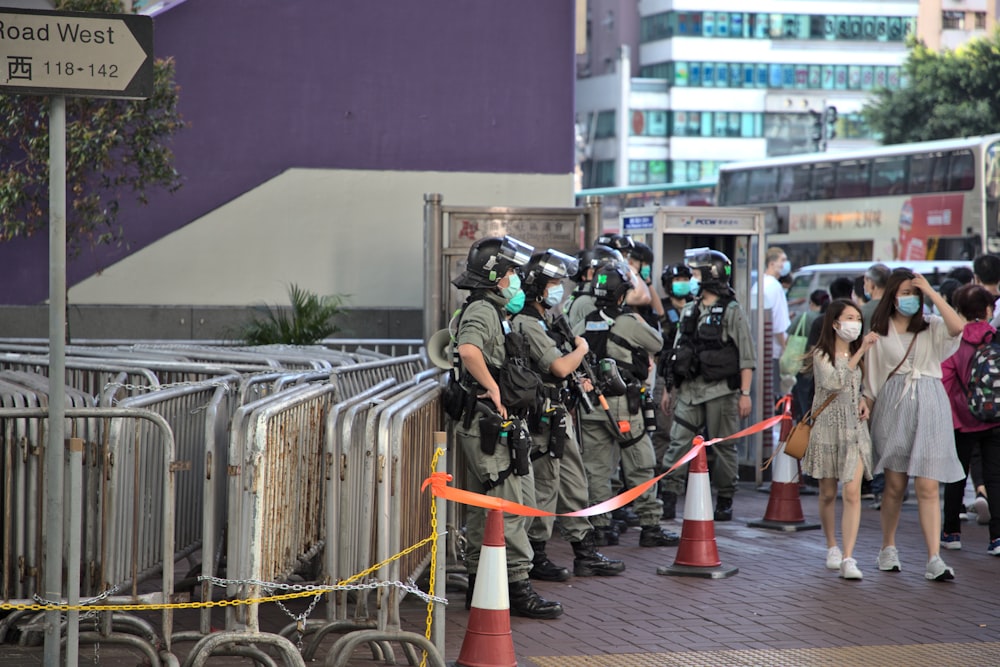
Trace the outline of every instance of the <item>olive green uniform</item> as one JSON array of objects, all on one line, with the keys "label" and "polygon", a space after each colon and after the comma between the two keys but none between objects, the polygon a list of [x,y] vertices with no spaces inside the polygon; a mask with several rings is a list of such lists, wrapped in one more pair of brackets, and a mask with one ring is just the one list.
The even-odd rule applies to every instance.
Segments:
[{"label": "olive green uniform", "polygon": [[[682,382],[676,393],[670,436],[670,445],[664,459],[667,469],[689,451],[696,433],[689,427],[704,426],[708,439],[727,435],[740,431],[740,419],[738,410],[739,388],[731,388],[726,379],[710,381],[698,376]],[[735,441],[730,440],[712,444],[710,469],[712,484],[716,487],[719,497],[732,498],[736,491],[738,479],[738,453]],[[754,347],[745,313],[734,299],[728,305],[723,315],[723,341],[734,340],[739,352],[739,369],[734,369],[734,374],[743,369],[754,369],[756,364]],[[688,467],[685,463],[664,479],[664,490],[679,494],[683,491]],[[698,328],[711,316],[710,307],[700,306]],[[682,312],[682,320],[691,313],[700,300],[686,304]],[[682,335],[678,332],[675,346]]]},{"label": "olive green uniform", "polygon": [[[532,485],[531,475],[519,476],[511,474],[501,483],[489,490],[487,482],[496,482],[511,466],[511,453],[504,440],[500,439],[492,456],[482,452],[478,413],[473,416],[469,428],[465,428],[461,419],[455,426],[456,439],[465,457],[468,471],[467,486],[469,491],[524,504],[526,500],[525,489]],[[506,361],[505,336],[498,309],[503,309],[506,301],[498,294],[488,293],[484,299],[473,301],[467,306],[458,326],[455,345],[471,344],[480,349],[488,366],[499,369]],[[533,553],[528,540],[526,517],[504,513],[504,522],[508,576],[508,583],[525,580],[532,565]],[[470,575],[477,573],[480,552],[484,536],[486,509],[469,506],[466,525],[468,542],[466,561]]]},{"label": "olive green uniform", "polygon": [[[641,409],[635,414],[629,413],[627,396],[607,397],[609,406],[616,422],[628,421],[630,429],[624,436],[628,440],[639,438],[633,444],[623,447],[624,442],[612,427],[603,409],[596,406],[593,412],[581,415],[583,460],[588,479],[589,501],[592,505],[612,498],[611,478],[617,469],[619,458],[627,487],[634,488],[654,477],[655,456],[651,439],[646,432]],[[624,313],[617,316],[611,324],[611,331],[634,347],[643,349],[651,356],[662,348],[662,339],[659,333],[635,314]],[[658,525],[662,511],[656,500],[656,489],[654,485],[635,500],[633,506],[643,526]],[[631,351],[609,339],[607,343],[607,355],[620,363],[631,363]],[[610,513],[592,517],[593,526],[605,528],[610,524]],[[575,335],[583,335],[587,322],[582,321],[574,329]]]},{"label": "olive green uniform", "polygon": [[[537,431],[532,433],[533,485],[534,502],[527,503],[545,511],[563,513],[584,509],[587,505],[588,497],[586,477],[580,450],[571,416],[566,412],[566,436],[562,458],[551,457],[548,444],[554,424],[546,417],[554,412],[543,412]],[[513,323],[515,330],[523,334],[526,340],[529,356],[535,368],[543,374],[543,378],[550,373],[551,364],[572,350],[561,350],[548,332],[554,318],[547,312],[543,317],[534,311],[526,311],[515,316]],[[580,542],[593,527],[587,517],[560,517],[560,526],[565,538],[571,542]],[[534,542],[547,542],[553,533],[554,517],[535,517],[530,523],[528,531],[529,539]],[[545,381],[546,391],[550,395],[545,408],[565,409],[565,401],[553,398],[566,383]]]}]

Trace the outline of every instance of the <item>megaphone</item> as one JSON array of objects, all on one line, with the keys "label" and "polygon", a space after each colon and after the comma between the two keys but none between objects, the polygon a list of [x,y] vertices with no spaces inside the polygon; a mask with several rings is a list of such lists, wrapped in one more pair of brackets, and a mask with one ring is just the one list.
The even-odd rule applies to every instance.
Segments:
[{"label": "megaphone", "polygon": [[433,335],[427,343],[427,354],[430,361],[437,367],[444,370],[452,370],[451,336],[450,331],[446,328],[438,331]]}]

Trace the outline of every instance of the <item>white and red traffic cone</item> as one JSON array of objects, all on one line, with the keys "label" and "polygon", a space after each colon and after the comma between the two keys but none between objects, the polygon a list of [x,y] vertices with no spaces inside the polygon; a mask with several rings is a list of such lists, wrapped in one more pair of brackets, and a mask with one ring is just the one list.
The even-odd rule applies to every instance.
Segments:
[{"label": "white and red traffic cone", "polygon": [[[673,565],[657,568],[657,574],[671,576],[691,576],[707,578],[725,578],[738,573],[738,568],[722,566],[716,543],[714,527],[713,508],[707,460],[704,448],[700,448],[697,454],[689,466],[681,536],[676,557]],[[700,445],[702,440],[701,436],[696,436],[694,446]]]},{"label": "white and red traffic cone", "polygon": [[459,656],[455,663],[455,667],[516,667],[517,663],[513,643],[510,621],[510,610],[503,514],[500,510],[493,509],[488,512],[467,629]]},{"label": "white and red traffic cone", "polygon": [[768,504],[763,519],[746,522],[748,526],[793,532],[820,528],[820,524],[815,522],[806,522],[802,509],[799,488],[798,460],[784,453],[783,444],[791,429],[791,419],[786,419],[782,421],[780,450],[773,455],[771,462],[772,479],[770,487]]}]

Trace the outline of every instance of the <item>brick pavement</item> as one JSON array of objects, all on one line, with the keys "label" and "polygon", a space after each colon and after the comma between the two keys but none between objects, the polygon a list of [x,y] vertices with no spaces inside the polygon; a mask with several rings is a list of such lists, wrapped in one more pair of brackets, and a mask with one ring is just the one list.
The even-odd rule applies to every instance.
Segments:
[{"label": "brick pavement", "polygon": [[[904,504],[898,537],[903,572],[882,573],[873,565],[880,543],[879,512],[865,507],[856,555],[865,577],[861,582],[843,581],[824,567],[825,545],[821,531],[783,532],[747,527],[745,521],[762,518],[768,497],[744,483],[735,501],[736,521],[715,525],[717,545],[724,565],[740,567],[737,575],[719,580],[655,575],[656,567],[671,564],[677,548],[642,549],[637,546],[638,529],[628,530],[619,547],[607,547],[606,554],[626,560],[629,570],[615,578],[572,579],[563,583],[535,583],[541,593],[562,602],[567,612],[554,622],[511,618],[513,639],[519,664],[526,667],[624,667],[632,665],[859,665],[881,664],[936,665],[1000,665],[1000,608],[997,604],[1000,558],[986,555],[987,527],[969,521],[963,524],[963,551],[942,551],[944,559],[957,570],[955,582],[928,582],[923,575],[926,558],[914,498]],[[452,602],[447,611],[446,660],[458,657],[468,618],[461,591],[449,591]],[[39,649],[23,649],[0,645],[0,666],[41,664]],[[426,611],[418,599],[410,598],[402,604],[403,628],[422,633]],[[113,647],[101,646],[99,665],[141,665],[137,658]],[[263,630],[276,631],[290,620],[270,604],[261,610]],[[572,554],[567,543],[554,538],[548,551],[555,562],[571,566]],[[801,497],[807,521],[818,522],[815,496]],[[359,650],[350,661],[351,666],[376,665],[368,650]],[[193,612],[179,612],[176,623],[180,629],[197,627]],[[247,659],[221,658],[210,661],[211,665],[251,664]],[[93,647],[81,647],[81,664],[94,664]],[[397,661],[406,662],[397,649]]]}]

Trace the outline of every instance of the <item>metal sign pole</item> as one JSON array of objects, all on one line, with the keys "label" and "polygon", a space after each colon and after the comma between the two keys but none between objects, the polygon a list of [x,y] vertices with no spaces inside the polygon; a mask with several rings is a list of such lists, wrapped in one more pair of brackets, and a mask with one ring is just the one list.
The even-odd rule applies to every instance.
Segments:
[{"label": "metal sign pole", "polygon": [[[64,481],[65,349],[66,273],[66,105],[64,96],[56,95],[51,98],[49,133],[50,137],[49,173],[50,177],[50,260],[49,283],[50,292],[49,315],[49,426],[45,459],[45,529],[43,538],[44,578],[44,597],[50,601],[62,601],[63,486]],[[43,660],[46,667],[58,667],[60,659],[60,612],[46,611]]]}]

